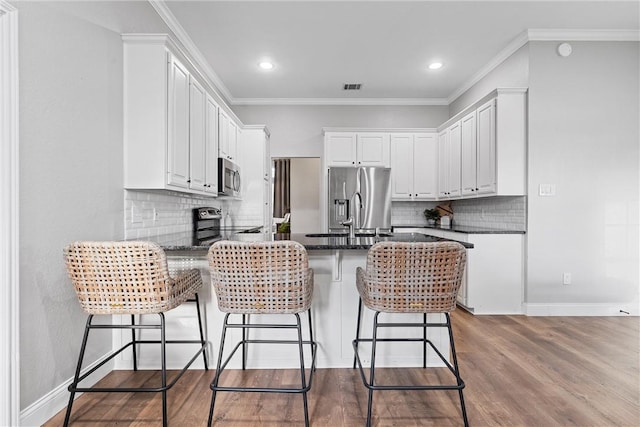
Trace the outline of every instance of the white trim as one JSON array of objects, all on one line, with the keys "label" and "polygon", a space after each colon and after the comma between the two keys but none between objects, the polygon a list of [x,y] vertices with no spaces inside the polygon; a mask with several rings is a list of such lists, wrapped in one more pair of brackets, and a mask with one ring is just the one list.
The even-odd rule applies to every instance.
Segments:
[{"label": "white trim", "polygon": [[[68,387],[72,382],[73,378],[70,378],[23,410],[20,414],[20,426],[40,426],[50,419],[67,406],[69,397]],[[90,387],[94,385],[108,374],[114,369],[114,362],[110,361],[98,369],[81,383],[83,386]],[[111,355],[107,354],[83,369],[81,375],[87,372]],[[76,393],[76,400],[83,393]]]},{"label": "white trim", "polygon": [[640,314],[637,304],[623,303],[624,304],[604,303],[523,303],[524,314],[528,316],[639,316]]},{"label": "white trim", "polygon": [[587,30],[550,29],[549,29],[530,29],[528,32],[528,40],[531,41],[640,41],[640,31],[632,29],[624,30],[607,29]]},{"label": "white trim", "polygon": [[0,0],[0,142],[0,228],[0,326],[0,374],[3,379],[0,384],[0,425],[19,425],[20,396],[19,315],[19,156],[18,96],[19,92],[18,70],[18,10],[5,1]]},{"label": "white trim", "polygon": [[382,128],[342,127],[322,127],[322,133],[324,134],[328,132],[382,132],[405,133],[427,133],[436,132],[438,128]]},{"label": "white trim", "polygon": [[447,98],[347,98],[349,99],[341,98],[229,98],[229,102],[233,105],[327,105],[331,106],[340,105],[349,105],[347,106],[362,105],[366,106],[375,105],[397,105],[420,106],[428,105],[437,106],[447,106],[449,103]]}]

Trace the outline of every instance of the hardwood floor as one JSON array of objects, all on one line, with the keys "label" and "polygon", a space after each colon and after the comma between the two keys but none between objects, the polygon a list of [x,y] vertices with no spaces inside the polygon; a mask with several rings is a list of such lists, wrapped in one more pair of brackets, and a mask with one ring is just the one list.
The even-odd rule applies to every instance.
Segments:
[{"label": "hardwood floor", "polygon": [[[466,385],[464,392],[470,426],[640,426],[640,323],[638,317],[563,317],[473,316],[459,309],[452,315],[461,373]],[[311,426],[361,426],[365,423],[367,394],[356,369],[318,369],[309,396]],[[456,392],[440,391],[401,392],[379,392],[374,399],[374,426],[459,426],[462,421]],[[71,422],[75,426],[155,426],[161,424],[161,400],[159,394],[136,393],[91,394],[82,395],[74,404]],[[220,393],[217,401],[214,426],[268,426],[303,425],[302,396],[296,395],[250,393]],[[211,371],[195,370],[187,373],[168,393],[170,426],[206,426],[210,397]],[[278,382],[294,384],[298,377],[295,370],[229,371],[228,380],[235,384]],[[436,380],[446,374],[441,368],[380,369],[379,379],[384,375],[405,382]],[[103,380],[103,384],[157,384],[157,372],[114,371]],[[46,423],[46,427],[61,425],[64,418],[64,410]]]}]

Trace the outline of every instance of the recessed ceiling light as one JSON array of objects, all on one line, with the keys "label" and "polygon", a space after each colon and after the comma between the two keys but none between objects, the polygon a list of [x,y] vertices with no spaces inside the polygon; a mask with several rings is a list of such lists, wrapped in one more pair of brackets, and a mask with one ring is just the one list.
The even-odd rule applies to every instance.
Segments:
[{"label": "recessed ceiling light", "polygon": [[266,61],[264,61],[259,63],[259,67],[264,70],[270,70],[274,68],[274,64],[270,62]]},{"label": "recessed ceiling light", "polygon": [[436,70],[441,68],[444,65],[440,62],[434,62],[430,64],[428,68],[432,70]]}]

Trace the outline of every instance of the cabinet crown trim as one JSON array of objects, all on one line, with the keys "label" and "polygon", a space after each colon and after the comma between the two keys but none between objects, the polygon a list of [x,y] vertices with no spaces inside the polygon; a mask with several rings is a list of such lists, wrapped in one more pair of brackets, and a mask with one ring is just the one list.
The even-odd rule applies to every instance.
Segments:
[{"label": "cabinet crown trim", "polygon": [[358,128],[336,127],[323,127],[322,130],[323,134],[334,132],[357,132],[361,133],[374,132],[381,133],[379,132],[392,133],[425,133],[436,132],[437,128]]}]

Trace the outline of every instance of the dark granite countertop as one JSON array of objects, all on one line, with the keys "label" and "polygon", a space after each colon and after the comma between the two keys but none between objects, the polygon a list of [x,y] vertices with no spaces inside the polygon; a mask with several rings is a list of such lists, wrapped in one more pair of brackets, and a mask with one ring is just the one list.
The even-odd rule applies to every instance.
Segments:
[{"label": "dark granite countertop", "polygon": [[[264,232],[262,233],[234,233],[221,236],[218,240],[253,241],[293,240],[303,244],[307,250],[367,250],[375,243],[383,241],[412,242],[430,242],[451,240],[426,235],[419,233],[401,233],[379,236],[362,236],[350,238],[346,235],[324,235],[320,237],[297,233],[285,234]],[[192,236],[188,234],[174,233],[146,239],[159,243],[167,251],[207,251],[211,243],[204,245],[193,240]],[[469,248],[473,248],[473,244],[465,242],[458,242]]]},{"label": "dark granite countertop", "polygon": [[469,234],[525,234],[525,231],[502,229],[497,229],[481,227],[458,225],[445,226],[435,225],[429,225],[422,223],[415,225],[393,225],[391,230],[395,230],[405,228],[421,228],[455,232]]}]

